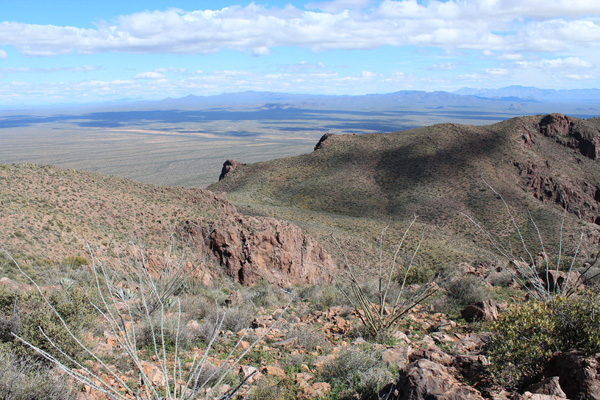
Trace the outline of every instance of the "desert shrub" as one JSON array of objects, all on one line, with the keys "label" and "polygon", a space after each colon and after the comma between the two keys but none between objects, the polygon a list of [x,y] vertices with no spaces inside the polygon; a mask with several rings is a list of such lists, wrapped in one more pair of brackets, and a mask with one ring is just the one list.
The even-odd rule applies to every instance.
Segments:
[{"label": "desert shrub", "polygon": [[417,257],[413,262],[414,265],[410,266],[410,258],[403,261],[403,266],[399,271],[395,280],[401,284],[405,281],[405,284],[409,285],[416,284],[423,284],[432,280],[441,270],[440,268],[436,268],[433,264],[428,263]]},{"label": "desert shrub", "polygon": [[[119,366],[115,364],[111,356],[106,357],[102,352],[95,353],[76,337],[83,312],[79,307],[82,303],[77,290],[72,289],[67,302],[61,296],[68,291],[58,290],[47,295],[31,277],[26,276],[36,290],[23,295],[40,301],[30,314],[35,315],[35,311],[48,307],[52,312],[42,314],[50,321],[57,319],[63,324],[56,329],[49,329],[47,336],[57,347],[62,357],[54,357],[40,345],[35,345],[25,338],[29,330],[22,329],[20,341],[29,343],[31,348],[46,359],[52,361],[62,370],[69,370],[71,377],[115,399],[143,398],[156,400],[165,398],[174,399],[198,398],[212,388],[228,380],[235,367],[246,354],[267,335],[289,307],[289,302],[265,332],[240,353],[240,341],[233,345],[226,344],[225,352],[218,353],[224,367],[205,377],[204,372],[210,369],[208,358],[215,342],[211,339],[202,350],[195,348],[192,355],[182,353],[179,345],[172,349],[168,344],[169,338],[165,336],[164,324],[152,324],[152,318],[167,322],[174,314],[179,325],[182,317],[179,300],[172,295],[179,289],[183,270],[178,265],[170,269],[168,259],[158,277],[154,277],[144,263],[147,257],[141,252],[137,261],[127,266],[121,264],[116,267],[101,262],[92,254],[92,271],[97,288],[98,305],[103,308],[94,308],[94,316],[102,319],[109,333],[114,337],[120,352]],[[150,349],[139,350],[136,345],[140,332],[138,328],[145,323],[157,340],[153,340]],[[136,288],[141,295],[132,301],[124,301],[117,295],[124,282]],[[144,366],[148,362],[156,366],[164,374],[164,380],[157,386]],[[77,362],[78,353],[85,353],[96,362],[93,370]],[[176,304],[177,313],[167,313],[165,303],[172,298]],[[221,331],[224,318],[220,317],[213,331]],[[36,327],[40,324],[35,319],[30,326]],[[78,364],[76,369],[68,368],[72,364]],[[0,304],[11,303],[0,299]],[[90,302],[85,302],[85,306],[91,306]],[[135,376],[131,380],[125,376]],[[232,394],[240,387],[232,389]],[[75,315],[78,319],[70,321]]]},{"label": "desert shrub", "polygon": [[465,306],[489,299],[491,295],[489,289],[485,287],[481,279],[472,275],[467,275],[462,277],[456,278],[449,282],[446,287],[446,290],[452,302],[459,306]]},{"label": "desert shrub", "polygon": [[504,268],[500,268],[491,272],[486,279],[492,286],[499,287],[508,287],[512,283],[514,279],[513,274],[510,270]]},{"label": "desert shrub", "polygon": [[377,351],[369,348],[351,347],[338,352],[333,359],[326,363],[322,373],[319,378],[332,386],[331,398],[349,399],[358,397],[363,400],[378,399],[377,392],[385,385],[391,381],[392,377],[391,372],[384,367],[385,363],[382,360],[381,351]]},{"label": "desert shrub", "polygon": [[271,307],[281,303],[284,299],[280,295],[280,294],[269,282],[265,280],[261,280],[249,288],[248,289],[249,297],[252,303],[257,307]]},{"label": "desert shrub", "polygon": [[491,324],[489,328],[495,335],[488,344],[487,349],[491,364],[490,369],[495,379],[500,385],[508,387],[517,387],[536,377],[545,362],[557,351],[565,351],[576,348],[592,353],[600,351],[600,316],[597,311],[600,306],[600,299],[592,293],[570,298],[557,297],[551,302],[530,301],[521,305],[514,305],[506,312],[501,314],[498,320]]},{"label": "desert shrub", "polygon": [[[384,251],[383,240],[385,229],[381,232],[380,245],[380,254],[377,267],[378,273],[372,282],[361,280],[356,266],[350,264],[348,259],[343,251],[344,260],[339,276],[335,276],[337,285],[358,313],[359,318],[362,324],[365,337],[372,340],[387,342],[402,319],[415,307],[434,295],[439,288],[440,274],[435,275],[432,280],[412,290],[407,290],[406,277],[415,266],[414,262],[424,237],[425,231],[414,248],[409,251],[405,248],[405,243],[412,227],[416,221],[416,215],[411,221],[395,250],[388,258],[383,256]],[[394,277],[398,276],[398,272],[401,267],[405,269],[402,283],[395,282]],[[409,261],[401,263],[402,258]]]},{"label": "desert shrub", "polygon": [[[183,349],[189,348],[195,335],[190,329],[178,322],[178,315],[168,315],[163,318],[156,316],[149,321],[144,319],[138,329],[137,344],[138,349],[148,348],[153,349],[156,340],[164,341],[165,348],[170,352],[177,346]],[[160,336],[156,335],[160,332]]]},{"label": "desert shrub", "polygon": [[298,294],[300,299],[309,302],[311,307],[317,310],[322,311],[326,310],[334,306],[344,306],[348,305],[348,301],[340,290],[334,285],[312,285],[301,289]]},{"label": "desert shrub", "polygon": [[306,325],[294,325],[288,332],[288,337],[296,339],[297,346],[309,351],[313,352],[319,347],[324,348],[329,346],[329,342],[327,340],[326,335],[314,326]]},{"label": "desert shrub", "polygon": [[247,397],[248,400],[295,400],[297,397],[295,385],[289,380],[281,380],[270,377],[265,377],[260,379],[257,385],[252,389]]},{"label": "desert shrub", "polygon": [[17,355],[6,346],[0,346],[0,398],[7,400],[26,400],[35,399],[64,400],[77,399],[76,390],[68,384],[68,381],[63,374],[55,368],[51,368],[37,360]]},{"label": "desert shrub", "polygon": [[[63,360],[60,354],[44,335],[51,337],[53,342],[59,347],[78,348],[74,339],[68,334],[59,318],[55,315],[38,292],[14,292],[2,291],[0,295],[0,307],[2,322],[0,335],[4,341],[11,343],[14,350],[21,355],[39,356],[31,348],[15,338],[13,334],[19,335],[22,339],[39,348]],[[92,325],[96,311],[83,291],[75,287],[65,290],[55,290],[46,294],[49,304],[58,311],[71,331],[77,334]],[[80,361],[84,353],[78,352],[74,357]]]},{"label": "desert shrub", "polygon": [[84,265],[89,265],[90,263],[88,259],[84,257],[78,256],[68,256],[63,259],[62,264],[67,265],[71,267],[80,267]]},{"label": "desert shrub", "polygon": [[201,319],[205,317],[215,308],[216,304],[214,301],[212,301],[201,295],[186,295],[181,297],[181,307],[182,313],[186,314],[192,319],[196,320]]}]

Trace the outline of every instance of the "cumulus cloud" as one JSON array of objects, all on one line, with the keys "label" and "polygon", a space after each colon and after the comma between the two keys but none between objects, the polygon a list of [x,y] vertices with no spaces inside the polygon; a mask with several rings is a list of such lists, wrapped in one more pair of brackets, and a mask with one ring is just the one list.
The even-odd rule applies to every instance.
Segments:
[{"label": "cumulus cloud", "polygon": [[555,69],[562,69],[585,68],[592,68],[593,64],[587,61],[577,57],[569,57],[565,58],[547,59],[543,59],[532,61],[521,61],[515,62],[515,66],[522,68],[532,68]]},{"label": "cumulus cloud", "polygon": [[491,75],[501,76],[510,74],[509,73],[509,70],[502,68],[489,68],[485,69],[485,72]]},{"label": "cumulus cloud", "polygon": [[360,9],[366,7],[373,1],[369,0],[334,0],[332,1],[324,2],[308,3],[306,6],[307,9],[316,9],[321,10],[327,12],[339,12],[344,10],[355,9]]},{"label": "cumulus cloud", "polygon": [[39,68],[27,67],[8,67],[0,68],[0,71],[4,73],[21,73],[25,72],[42,73],[67,72],[90,72],[100,70],[101,68],[96,66],[84,65],[85,66],[65,67]]},{"label": "cumulus cloud", "polygon": [[113,23],[101,22],[94,28],[28,24],[8,21],[0,23],[0,45],[11,45],[24,55],[47,56],[77,52],[83,54],[105,52],[205,54],[227,49],[245,52],[259,56],[269,54],[274,46],[300,46],[316,51],[339,49],[369,49],[385,46],[416,45],[466,49],[528,51],[557,51],[577,42],[577,46],[591,47],[600,45],[600,26],[596,17],[600,12],[600,3],[595,0],[559,0],[548,3],[544,0],[518,0],[440,1],[432,0],[422,4],[414,0],[385,0],[373,6],[368,0],[335,0],[311,5],[316,10],[303,10],[290,5],[283,8],[261,6],[253,3],[246,6],[233,6],[215,10],[184,11],[177,9],[162,11],[147,11],[118,17]]},{"label": "cumulus cloud", "polygon": [[151,71],[153,72],[145,72],[134,75],[134,79],[160,79],[164,78],[164,74],[157,72]]},{"label": "cumulus cloud", "polygon": [[456,64],[452,63],[436,63],[427,69],[434,70],[453,70],[456,68]]}]

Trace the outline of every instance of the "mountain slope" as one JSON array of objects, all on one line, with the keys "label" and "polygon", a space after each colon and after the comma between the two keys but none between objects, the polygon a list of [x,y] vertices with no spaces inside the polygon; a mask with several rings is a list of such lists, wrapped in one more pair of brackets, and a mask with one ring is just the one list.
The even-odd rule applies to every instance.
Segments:
[{"label": "mountain slope", "polygon": [[[248,218],[242,215],[227,201],[206,190],[153,186],[111,176],[45,166],[27,165],[0,165],[0,218],[3,228],[0,232],[0,246],[21,262],[33,267],[37,264],[59,264],[74,257],[91,258],[86,246],[88,242],[94,251],[113,258],[132,244],[147,250],[149,259],[155,259],[159,265],[169,252],[180,255],[188,264],[188,268],[197,271],[198,277],[206,281],[225,272],[240,283],[253,283],[262,279],[285,286],[296,283],[309,283],[329,278],[321,271],[333,267],[332,260],[319,244],[291,224],[271,219]],[[8,272],[4,263],[0,276],[6,276]]]},{"label": "mountain slope", "polygon": [[385,221],[405,220],[414,214],[420,215],[420,220],[445,236],[458,234],[475,233],[463,214],[474,217],[497,234],[508,237],[514,232],[503,205],[490,190],[485,182],[495,188],[514,209],[517,222],[530,239],[535,240],[535,229],[526,227],[529,209],[542,233],[550,236],[549,242],[556,243],[562,214],[562,207],[565,203],[569,212],[566,224],[567,240],[572,244],[583,229],[589,247],[598,243],[600,234],[600,169],[598,162],[600,119],[581,120],[554,114],[546,116],[522,117],[487,126],[470,126],[443,124],[388,134],[354,135],[326,135],[311,154],[259,163],[239,166],[218,183],[209,186],[210,190],[227,193],[227,197],[235,204],[256,209],[258,214],[269,208],[271,214],[281,216],[293,210],[296,219],[315,224],[322,218],[309,212],[325,213]]}]

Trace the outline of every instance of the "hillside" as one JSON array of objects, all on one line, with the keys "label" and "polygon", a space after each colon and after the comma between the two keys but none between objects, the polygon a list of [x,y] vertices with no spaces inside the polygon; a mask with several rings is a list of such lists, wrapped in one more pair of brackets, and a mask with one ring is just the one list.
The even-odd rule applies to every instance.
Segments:
[{"label": "hillside", "polygon": [[[328,231],[334,226],[368,240],[374,238],[378,228],[393,221],[392,226],[417,214],[432,236],[431,241],[446,240],[438,245],[450,252],[457,251],[456,244],[447,244],[462,236],[465,247],[479,234],[462,214],[473,217],[497,235],[507,237],[515,234],[503,205],[492,192],[485,182],[499,192],[511,207],[524,234],[533,241],[537,241],[535,229],[527,225],[527,210],[531,213],[549,247],[557,243],[564,204],[569,212],[565,225],[566,241],[573,245],[583,230],[587,249],[592,251],[600,239],[600,166],[597,161],[600,141],[600,118],[584,120],[556,114],[544,116],[521,117],[487,126],[474,126],[443,124],[386,134],[352,135],[325,135],[310,154],[265,162],[238,166],[221,181],[208,187],[212,191],[225,193],[232,202],[250,212],[288,218],[312,226],[315,231]],[[353,224],[348,218],[361,218]],[[366,221],[374,221],[370,230]]]},{"label": "hillside", "polygon": [[[56,265],[75,258],[90,261],[87,244],[96,252],[113,258],[132,246],[142,249],[159,264],[169,253],[188,262],[187,269],[196,271],[197,277],[205,283],[226,273],[236,281],[248,284],[263,279],[286,286],[295,283],[309,283],[321,278],[321,267],[332,267],[332,261],[322,248],[293,225],[279,221],[244,217],[227,201],[206,190],[153,186],[111,176],[46,166],[26,165],[0,165],[0,216],[3,228],[0,233],[0,246],[35,272],[38,265]],[[3,263],[0,275],[22,279],[14,269],[8,270],[10,263]],[[278,256],[283,246],[287,251],[286,257]]]}]

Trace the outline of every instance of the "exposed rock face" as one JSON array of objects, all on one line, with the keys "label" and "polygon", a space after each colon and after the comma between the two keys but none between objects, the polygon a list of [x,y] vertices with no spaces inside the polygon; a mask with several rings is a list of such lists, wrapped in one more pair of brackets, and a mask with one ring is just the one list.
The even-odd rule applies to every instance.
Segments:
[{"label": "exposed rock face", "polygon": [[270,218],[259,219],[251,217],[245,217],[238,214],[223,220],[216,221],[205,234],[210,248],[225,268],[227,273],[237,281],[244,284],[252,284],[263,279],[271,283],[284,287],[298,283],[307,284],[313,284],[332,281],[330,273],[334,267],[332,259],[323,248],[313,239],[306,235],[296,226],[290,223]]},{"label": "exposed rock face", "polygon": [[586,357],[581,351],[575,350],[556,354],[549,362],[544,372],[546,376],[557,376],[560,387],[569,399],[578,400],[600,400],[600,354]]},{"label": "exposed rock face", "polygon": [[226,175],[230,173],[236,168],[240,165],[246,165],[234,160],[226,160],[223,165],[221,173],[219,177],[219,181],[223,180],[226,176]]},{"label": "exposed rock face", "polygon": [[482,365],[478,355],[455,357],[434,346],[427,349],[416,351],[410,354],[409,358],[412,362],[405,367],[400,369],[398,381],[394,384],[386,386],[380,393],[380,397],[392,400],[482,400],[483,398],[479,392],[463,382],[460,376],[466,372],[472,372],[466,375],[472,377],[477,381],[481,380],[475,374],[476,365]]},{"label": "exposed rock face", "polygon": [[518,170],[526,190],[531,193],[534,197],[544,202],[551,202],[567,208],[568,211],[576,215],[581,219],[600,225],[600,188],[593,184],[587,182],[575,180],[565,180],[553,175],[547,165],[538,165],[535,163],[526,163],[514,162],[513,164]]},{"label": "exposed rock face", "polygon": [[548,137],[552,138],[558,142],[571,148],[578,149],[581,154],[593,160],[597,159],[600,153],[600,137],[599,132],[595,132],[587,130],[570,117],[559,114],[551,114],[546,116],[540,121],[539,128],[540,133]]},{"label": "exposed rock face", "polygon": [[476,390],[465,384],[457,380],[454,373],[446,366],[424,359],[420,359],[409,364],[405,370],[401,370],[399,379],[396,385],[393,399],[400,400],[482,400],[483,398]]},{"label": "exposed rock face", "polygon": [[333,135],[334,134],[328,133],[327,133],[323,135],[315,146],[314,149],[315,151],[320,149],[323,148],[324,143],[327,139]]}]

